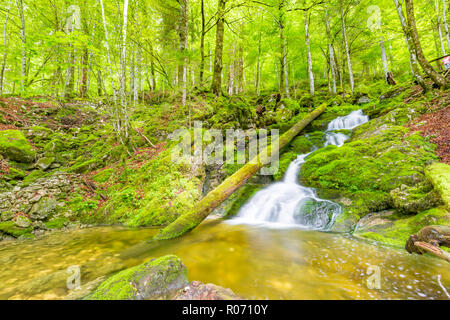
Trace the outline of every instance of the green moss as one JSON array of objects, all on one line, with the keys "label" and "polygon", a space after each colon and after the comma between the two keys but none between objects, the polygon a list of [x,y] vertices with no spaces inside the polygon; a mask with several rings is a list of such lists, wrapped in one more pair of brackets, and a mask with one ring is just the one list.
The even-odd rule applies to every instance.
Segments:
[{"label": "green moss", "polygon": [[25,177],[23,182],[22,185],[24,187],[28,186],[33,183],[38,179],[43,177],[46,175],[44,171],[40,170],[34,170]]},{"label": "green moss", "polygon": [[32,232],[33,231],[33,227],[24,228],[16,227],[13,221],[8,221],[6,222],[0,222],[0,232],[2,232],[6,234],[14,237],[17,238],[24,236],[25,237],[32,237],[31,231]]},{"label": "green moss", "polygon": [[443,163],[439,163],[435,162],[426,168],[425,172],[426,176],[430,181],[434,187],[439,193],[448,210],[450,210],[450,166]]},{"label": "green moss", "polygon": [[291,144],[292,150],[298,154],[304,154],[310,152],[313,146],[313,144],[307,137],[303,136],[299,136],[294,139]]},{"label": "green moss", "polygon": [[225,217],[229,218],[235,216],[243,205],[254,195],[260,190],[262,186],[258,185],[246,184],[237,191],[231,195],[225,207]]},{"label": "green moss", "polygon": [[11,160],[23,163],[29,163],[33,162],[36,156],[36,152],[35,151],[22,132],[18,130],[5,130],[0,132],[0,154]]},{"label": "green moss", "polygon": [[394,222],[386,227],[376,232],[355,233],[356,236],[384,243],[397,247],[404,247],[409,236],[415,234],[424,227],[430,225],[448,225],[450,220],[450,214],[445,208],[442,207],[438,208],[434,208],[423,212],[414,216],[405,218],[404,216],[392,216],[391,219]]},{"label": "green moss", "polygon": [[45,226],[50,229],[59,229],[63,228],[68,221],[68,219],[63,217],[59,218],[56,218],[49,221],[45,222]]},{"label": "green moss", "polygon": [[114,172],[114,169],[110,168],[101,171],[92,177],[92,179],[96,182],[103,183],[109,180],[111,176]]},{"label": "green moss", "polygon": [[87,300],[133,300],[165,297],[188,284],[188,279],[187,270],[180,260],[176,256],[170,255],[156,259],[153,259],[148,262],[120,272],[112,276],[102,283],[99,286],[93,293],[85,298]]}]

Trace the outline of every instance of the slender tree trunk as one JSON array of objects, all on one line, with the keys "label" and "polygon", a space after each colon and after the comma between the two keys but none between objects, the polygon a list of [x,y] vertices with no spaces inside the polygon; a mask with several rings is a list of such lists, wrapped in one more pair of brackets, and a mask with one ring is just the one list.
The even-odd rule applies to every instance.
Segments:
[{"label": "slender tree trunk", "polygon": [[201,11],[202,27],[200,37],[200,53],[201,57],[200,68],[200,75],[199,80],[201,86],[203,83],[204,76],[205,60],[205,15],[204,4],[204,0],[201,0]]},{"label": "slender tree trunk", "polygon": [[17,2],[16,3],[18,8],[21,25],[20,26],[20,36],[22,44],[22,52],[21,73],[20,79],[21,87],[21,88],[22,93],[25,89],[25,85],[27,82],[26,76],[27,72],[27,60],[26,41],[25,20],[24,10],[23,5],[23,0],[16,0]]},{"label": "slender tree trunk", "polygon": [[128,144],[128,119],[127,108],[128,98],[126,92],[126,72],[127,68],[126,64],[127,58],[127,42],[128,6],[129,2],[128,0],[124,0],[123,14],[122,35],[121,48],[119,62],[119,85],[120,105],[120,109],[118,113],[119,132],[119,136],[122,140],[122,143]]},{"label": "slender tree trunk", "polygon": [[381,37],[380,44],[381,54],[383,66],[383,68],[385,79],[387,79],[389,71],[389,66],[386,55],[385,46],[385,42],[383,37]]},{"label": "slender tree trunk", "polygon": [[106,49],[107,53],[108,69],[111,81],[113,93],[114,104],[117,105],[117,96],[115,84],[114,77],[112,69],[111,53],[110,52],[109,40],[107,27],[105,13],[103,4],[103,0],[99,0],[100,2],[102,13],[103,27],[104,25],[105,41]]},{"label": "slender tree trunk", "polygon": [[343,0],[340,0],[340,5],[342,24],[342,30],[345,47],[346,54],[347,58],[347,63],[348,67],[351,90],[352,95],[354,92],[354,77],[353,73],[351,60],[349,46],[348,42],[347,37],[345,22],[345,18],[343,4]]},{"label": "slender tree trunk", "polygon": [[3,94],[4,76],[6,65],[8,50],[9,41],[9,37],[7,34],[7,27],[11,5],[11,0],[9,0],[8,4],[8,8],[7,8],[5,21],[4,26],[4,30],[3,34],[4,40],[4,50],[1,69],[0,70],[0,95],[2,95]]},{"label": "slender tree trunk", "polygon": [[411,35],[413,41],[414,47],[418,60],[424,71],[433,81],[437,85],[443,88],[447,87],[448,83],[444,77],[434,70],[430,63],[426,59],[422,50],[422,49],[417,31],[415,20],[413,3],[412,0],[405,0],[407,17],[408,26],[408,30]]},{"label": "slender tree trunk", "polygon": [[326,8],[325,11],[325,19],[327,36],[328,46],[329,59],[329,63],[331,74],[332,92],[335,96],[337,92],[336,87],[336,73],[334,53],[334,49],[331,42],[331,33],[329,21],[328,16],[328,8]]},{"label": "slender tree trunk", "polygon": [[280,75],[280,91],[281,95],[288,97],[289,95],[289,88],[287,76],[288,75],[287,68],[287,43],[285,35],[285,26],[286,4],[286,0],[279,0],[279,18],[280,42],[280,68],[281,66]]},{"label": "slender tree trunk", "polygon": [[214,65],[214,71],[212,85],[211,90],[214,94],[218,95],[222,95],[222,78],[223,60],[222,62],[223,51],[224,29],[225,17],[224,17],[227,0],[218,0],[218,11],[217,13],[218,19],[216,27],[216,43]]},{"label": "slender tree trunk", "polygon": [[261,31],[259,32],[258,47],[257,68],[256,77],[256,90],[257,96],[260,96],[261,92],[261,50],[261,37],[262,39]]},{"label": "slender tree trunk", "polygon": [[305,11],[304,17],[305,19],[305,39],[307,51],[308,69],[308,74],[310,89],[310,96],[314,96],[315,92],[315,88],[313,71],[312,60],[310,44],[309,25],[310,15],[308,11]]},{"label": "slender tree trunk", "polygon": [[441,26],[440,19],[439,0],[435,0],[436,19],[437,28],[439,36],[440,45],[441,47],[443,57],[444,56],[446,55],[446,52],[444,44]]},{"label": "slender tree trunk", "polygon": [[188,45],[188,26],[189,18],[188,20],[189,8],[189,0],[180,0],[180,25],[179,30],[180,30],[179,34],[180,40],[180,52],[182,56],[181,74],[179,74],[179,78],[181,75],[181,79],[182,95],[182,106],[186,105],[187,95],[187,69],[188,59],[187,55]]},{"label": "slender tree trunk", "polygon": [[446,4],[445,0],[442,0],[443,8],[443,23],[446,37],[448,48],[449,52],[450,50],[450,37],[449,30],[447,22],[446,11]]},{"label": "slender tree trunk", "polygon": [[403,11],[401,4],[398,0],[394,0],[394,1],[404,34],[410,58],[410,63],[413,76],[425,91],[429,90],[422,76],[418,62],[416,53],[414,49],[414,45],[406,20],[404,16]]}]

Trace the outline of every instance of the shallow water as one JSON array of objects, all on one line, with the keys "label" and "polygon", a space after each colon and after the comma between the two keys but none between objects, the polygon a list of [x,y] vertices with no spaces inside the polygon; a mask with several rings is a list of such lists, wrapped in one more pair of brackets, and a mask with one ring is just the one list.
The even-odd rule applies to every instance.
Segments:
[{"label": "shallow water", "polygon": [[[231,225],[218,220],[209,220],[183,238],[161,243],[149,243],[145,240],[150,238],[158,231],[154,229],[129,230],[119,227],[104,227],[52,233],[41,239],[30,241],[0,243],[0,299],[63,299],[70,291],[66,289],[67,267],[77,265],[81,267],[81,281],[83,285],[95,279],[141,263],[155,257],[171,254],[179,256],[188,268],[190,280],[198,280],[230,288],[236,293],[247,299],[448,299],[437,281],[439,275],[443,285],[450,289],[450,269],[448,263],[432,257],[411,255],[401,250],[377,246],[342,235],[297,229],[273,229],[255,226]],[[367,285],[369,266],[379,267],[381,277],[381,289],[369,289]]]}]

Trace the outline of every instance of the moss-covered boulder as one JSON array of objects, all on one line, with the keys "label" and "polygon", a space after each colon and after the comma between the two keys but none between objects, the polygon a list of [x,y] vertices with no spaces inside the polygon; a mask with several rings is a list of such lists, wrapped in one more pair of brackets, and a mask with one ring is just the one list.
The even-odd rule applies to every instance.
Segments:
[{"label": "moss-covered boulder", "polygon": [[435,162],[426,168],[425,172],[426,176],[433,185],[435,189],[439,192],[442,200],[445,204],[448,210],[450,210],[450,166],[444,163],[439,163]]},{"label": "moss-covered boulder", "polygon": [[[358,201],[351,206],[362,216],[367,213],[389,208],[392,204],[392,198],[390,192],[404,185],[406,189],[422,184],[426,184],[424,169],[427,163],[436,159],[433,146],[417,134],[407,136],[408,129],[400,126],[384,125],[380,127],[366,126],[364,131],[358,129],[351,141],[339,148],[335,146],[329,146],[317,151],[310,156],[302,167],[301,174],[307,185],[323,189],[339,190],[345,193],[347,198],[354,200],[362,199],[360,196],[368,192],[368,197],[363,197],[362,201]],[[414,212],[425,210],[432,206],[431,198],[427,196],[431,190],[425,189],[416,189],[412,200],[418,200],[415,206]],[[364,205],[373,198],[382,200],[376,202],[376,207]],[[396,197],[396,206],[401,208],[400,197]],[[363,207],[366,210],[358,210]],[[392,195],[395,197],[395,191]]]},{"label": "moss-covered boulder", "polygon": [[392,199],[393,205],[399,212],[407,214],[416,214],[423,211],[436,207],[442,204],[439,194],[432,186],[427,183],[423,183],[412,187],[408,187],[405,185],[391,191],[390,195]]},{"label": "moss-covered boulder", "polygon": [[30,163],[34,161],[36,156],[36,153],[29,142],[21,131],[17,130],[5,130],[0,132],[0,154],[13,161],[16,161],[20,163]]},{"label": "moss-covered boulder", "polygon": [[93,293],[84,298],[87,300],[132,300],[155,299],[167,299],[189,283],[188,280],[187,269],[179,258],[173,255],[169,255],[157,259],[153,259],[143,264],[120,272],[112,276],[102,283],[99,286]]},{"label": "moss-covered boulder", "polygon": [[36,163],[36,167],[44,171],[48,169],[55,161],[56,160],[55,157],[41,157]]}]

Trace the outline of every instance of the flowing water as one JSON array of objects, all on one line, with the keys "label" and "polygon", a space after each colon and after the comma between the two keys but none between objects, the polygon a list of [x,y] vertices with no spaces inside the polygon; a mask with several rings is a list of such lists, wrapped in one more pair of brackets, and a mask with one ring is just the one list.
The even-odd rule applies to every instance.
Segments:
[{"label": "flowing water", "polygon": [[[257,193],[252,199],[240,209],[236,218],[229,221],[229,223],[236,224],[264,225],[268,227],[302,227],[307,229],[326,230],[331,227],[337,217],[341,212],[340,206],[330,201],[319,198],[313,188],[308,188],[303,186],[298,183],[298,176],[301,166],[310,153],[298,155],[298,158],[291,163],[285,174],[283,181],[273,184]],[[360,110],[352,113],[346,116],[338,118],[329,123],[327,131],[325,132],[326,140],[324,146],[333,145],[342,146],[349,137],[341,132],[335,132],[341,130],[351,130],[366,122],[370,119]]]},{"label": "flowing water", "polygon": [[[120,227],[102,227],[50,233],[39,239],[0,243],[0,299],[64,299],[72,292],[67,289],[66,281],[69,275],[66,271],[69,266],[79,266],[81,270],[81,284],[86,295],[90,290],[88,283],[97,283],[109,275],[144,262],[152,258],[173,254],[179,256],[188,268],[189,278],[230,288],[236,293],[247,299],[447,299],[450,283],[450,270],[448,263],[432,257],[407,254],[404,250],[385,247],[343,235],[316,231],[307,229],[326,229],[330,222],[339,210],[337,204],[317,198],[314,190],[304,187],[297,183],[297,176],[301,165],[307,155],[302,155],[290,166],[283,181],[261,191],[242,209],[237,218],[225,222],[220,219],[210,219],[182,238],[160,243],[150,243],[146,242],[157,233],[158,229],[128,229]],[[359,111],[346,118],[340,118],[330,124],[327,133],[327,143],[337,145],[343,144],[341,133],[331,131],[355,126],[367,120]],[[259,214],[254,208],[256,197],[264,204],[259,207],[263,213]],[[370,280],[379,275],[379,286]]]}]

